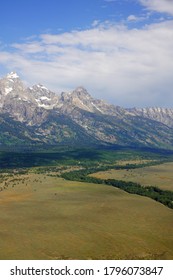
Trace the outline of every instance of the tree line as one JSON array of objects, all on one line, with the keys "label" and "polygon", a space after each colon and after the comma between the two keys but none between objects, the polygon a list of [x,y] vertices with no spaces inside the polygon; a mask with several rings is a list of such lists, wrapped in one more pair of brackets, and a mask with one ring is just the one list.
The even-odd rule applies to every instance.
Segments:
[{"label": "tree line", "polygon": [[173,192],[171,191],[166,190],[162,190],[155,186],[144,186],[138,183],[133,182],[129,181],[129,182],[121,180],[111,179],[102,179],[90,176],[87,176],[98,171],[100,171],[100,168],[99,170],[95,168],[89,168],[91,169],[86,169],[75,171],[68,172],[64,173],[61,174],[61,177],[67,180],[84,182],[100,184],[104,184],[119,188],[129,193],[148,197],[163,204],[168,207],[173,209]]}]

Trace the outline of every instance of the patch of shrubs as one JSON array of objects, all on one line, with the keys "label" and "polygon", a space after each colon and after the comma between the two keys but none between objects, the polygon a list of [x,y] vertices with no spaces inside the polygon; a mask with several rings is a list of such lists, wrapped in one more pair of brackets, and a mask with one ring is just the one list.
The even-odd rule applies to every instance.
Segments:
[{"label": "patch of shrubs", "polygon": [[92,169],[86,169],[75,171],[73,171],[61,174],[61,178],[62,177],[67,180],[84,182],[100,184],[104,184],[113,186],[123,190],[129,193],[148,197],[163,204],[168,207],[173,209],[173,193],[172,191],[162,190],[157,187],[153,186],[143,186],[138,183],[133,182],[129,182],[121,180],[111,179],[101,179],[89,176],[87,175],[94,173],[98,171],[100,171],[100,169],[90,168]]}]

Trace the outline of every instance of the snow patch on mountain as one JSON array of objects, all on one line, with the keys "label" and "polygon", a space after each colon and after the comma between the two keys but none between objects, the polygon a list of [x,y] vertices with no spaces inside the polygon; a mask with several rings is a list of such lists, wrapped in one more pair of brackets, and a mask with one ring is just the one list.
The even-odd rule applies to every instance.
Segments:
[{"label": "snow patch on mountain", "polygon": [[7,79],[15,79],[19,78],[19,77],[16,72],[9,72],[11,73],[7,74]]},{"label": "snow patch on mountain", "polygon": [[104,112],[99,108],[92,102],[91,103],[96,109],[102,113]]},{"label": "snow patch on mountain", "polygon": [[6,87],[5,89],[5,93],[6,95],[12,91],[14,89],[11,87]]}]

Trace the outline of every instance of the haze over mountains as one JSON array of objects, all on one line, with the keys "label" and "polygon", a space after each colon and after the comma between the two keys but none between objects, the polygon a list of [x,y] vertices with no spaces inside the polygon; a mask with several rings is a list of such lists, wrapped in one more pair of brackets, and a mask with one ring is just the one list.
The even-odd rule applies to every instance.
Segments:
[{"label": "haze over mountains", "polygon": [[28,88],[27,89],[15,71],[0,79],[0,143],[1,147],[29,147],[63,145],[85,145],[89,146],[95,144],[107,145],[112,144],[136,146],[143,146],[169,148],[173,148],[173,109],[157,108],[134,108],[126,109],[121,107],[108,104],[101,100],[94,99],[83,87],[79,87],[71,92],[63,92],[59,95],[47,89],[44,85],[38,84]]}]

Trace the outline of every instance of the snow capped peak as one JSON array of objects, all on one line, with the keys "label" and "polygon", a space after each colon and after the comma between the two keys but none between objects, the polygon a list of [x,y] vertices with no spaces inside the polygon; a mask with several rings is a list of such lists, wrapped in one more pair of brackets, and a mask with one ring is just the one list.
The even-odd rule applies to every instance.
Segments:
[{"label": "snow capped peak", "polygon": [[16,72],[11,72],[9,73],[1,79],[0,80],[0,89],[3,95],[5,95],[5,96],[9,94],[17,92],[17,93],[25,91],[24,90],[24,86],[22,82],[19,78],[19,77]]},{"label": "snow capped peak", "polygon": [[35,86],[30,87],[27,89],[29,93],[33,100],[35,100],[36,103],[38,107],[41,107],[48,110],[53,108],[57,102],[57,98],[55,97],[55,93],[52,92],[47,88],[41,84],[40,83],[38,84],[33,85]]},{"label": "snow capped peak", "polygon": [[9,72],[11,73],[7,74],[7,79],[15,79],[19,78],[19,77],[16,72]]},{"label": "snow capped peak", "polygon": [[47,89],[47,88],[41,84],[37,84],[36,87],[44,89],[48,90]]},{"label": "snow capped peak", "polygon": [[41,84],[37,84],[29,88],[30,90],[39,91],[45,91],[49,92],[49,89],[44,86]]}]

